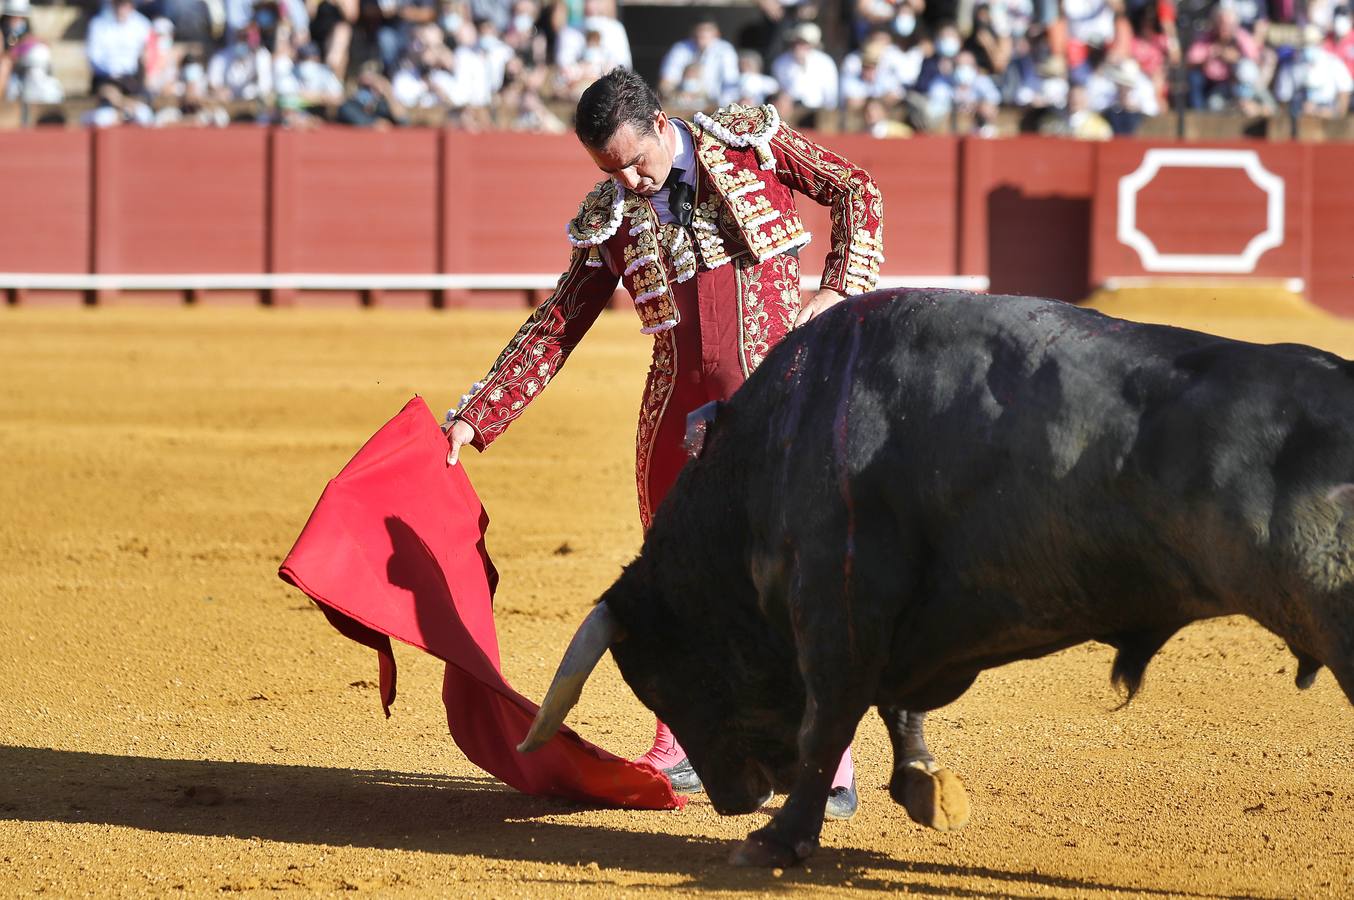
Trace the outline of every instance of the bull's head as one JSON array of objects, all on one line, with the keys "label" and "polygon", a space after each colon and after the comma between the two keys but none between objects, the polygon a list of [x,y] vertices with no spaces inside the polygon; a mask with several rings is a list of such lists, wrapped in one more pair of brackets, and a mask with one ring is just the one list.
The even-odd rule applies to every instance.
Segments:
[{"label": "bull's head", "polygon": [[518,749],[528,753],[552,739],[579,698],[586,679],[607,649],[611,650],[623,677],[641,701],[671,727],[701,777],[713,805],[722,814],[748,813],[758,809],[772,790],[789,791],[798,757],[797,734],[803,710],[803,689],[790,656],[768,651],[765,631],[749,646],[739,646],[743,636],[724,619],[719,624],[673,619],[656,629],[651,595],[639,599],[647,607],[636,612],[622,578],[587,616],[569,645],[530,731]]}]

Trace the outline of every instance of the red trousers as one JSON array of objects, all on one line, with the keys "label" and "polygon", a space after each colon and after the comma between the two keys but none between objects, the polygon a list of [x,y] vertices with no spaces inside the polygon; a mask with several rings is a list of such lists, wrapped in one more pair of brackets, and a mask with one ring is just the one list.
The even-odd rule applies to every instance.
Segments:
[{"label": "red trousers", "polygon": [[676,479],[687,458],[684,448],[687,415],[709,401],[728,399],[747,378],[742,355],[736,277],[732,264],[704,271],[686,282],[671,284],[680,318],[676,327],[655,335],[654,354],[646,385],[637,432],[637,482],[641,520],[647,531],[654,511]]}]

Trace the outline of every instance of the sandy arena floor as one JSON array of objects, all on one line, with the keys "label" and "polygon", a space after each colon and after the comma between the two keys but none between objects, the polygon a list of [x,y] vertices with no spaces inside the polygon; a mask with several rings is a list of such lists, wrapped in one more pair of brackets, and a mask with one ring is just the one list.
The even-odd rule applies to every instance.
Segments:
[{"label": "sandy arena floor", "polygon": [[[921,830],[887,799],[887,739],[877,718],[864,721],[856,744],[863,809],[854,821],[826,826],[822,851],[804,868],[777,874],[729,869],[725,855],[761,816],[721,819],[699,798],[680,814],[587,810],[507,791],[467,763],[445,733],[438,662],[405,648],[395,717],[381,717],[374,655],[342,638],[274,572],[324,486],[366,437],[417,391],[442,410],[490,363],[521,317],[496,313],[0,309],[0,604],[0,683],[0,895],[168,895],[279,890],[473,896],[610,896],[648,891],[793,896],[898,891],[957,897],[1193,896],[1350,897],[1354,883],[1354,712],[1325,672],[1308,694],[1293,688],[1294,663],[1277,639],[1246,621],[1224,620],[1189,628],[1155,660],[1137,702],[1116,713],[1107,649],[1092,645],[989,673],[961,700],[931,717],[935,753],[964,778],[975,808],[972,825],[954,836]],[[492,451],[465,463],[493,518],[489,545],[503,576],[496,609],[508,678],[527,695],[539,698],[577,620],[639,546],[633,490],[633,420],[648,348],[631,313],[605,315],[559,380]],[[652,723],[606,660],[570,723],[618,754],[645,750]],[[1262,314],[1212,322],[1213,329],[1252,339],[1308,341],[1354,357],[1354,322]],[[1176,320],[1203,327],[1199,309]]]}]

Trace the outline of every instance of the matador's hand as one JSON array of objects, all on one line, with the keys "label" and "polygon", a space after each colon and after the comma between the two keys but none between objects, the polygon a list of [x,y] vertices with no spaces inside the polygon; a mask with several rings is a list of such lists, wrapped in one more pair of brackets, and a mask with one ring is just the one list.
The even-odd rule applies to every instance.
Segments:
[{"label": "matador's hand", "polygon": [[457,465],[459,453],[462,446],[471,442],[475,436],[475,432],[472,426],[461,420],[457,419],[452,422],[449,428],[444,428],[448,440],[449,448],[447,459],[447,465]]},{"label": "matador's hand", "polygon": [[798,328],[844,299],[843,295],[830,289],[825,289],[818,291],[810,301],[802,306],[795,319],[793,327]]}]

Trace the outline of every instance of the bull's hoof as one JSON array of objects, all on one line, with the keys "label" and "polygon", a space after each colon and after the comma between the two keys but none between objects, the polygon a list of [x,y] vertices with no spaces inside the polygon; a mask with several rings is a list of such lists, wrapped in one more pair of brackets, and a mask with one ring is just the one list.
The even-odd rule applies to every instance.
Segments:
[{"label": "bull's hoof", "polygon": [[931,772],[922,767],[909,765],[895,772],[890,784],[890,794],[894,800],[905,808],[911,819],[924,826],[941,831],[956,831],[967,825],[970,817],[970,808],[966,791],[960,779],[948,770],[938,768]]},{"label": "bull's hoof", "polygon": [[787,845],[766,829],[760,829],[751,834],[730,856],[730,861],[733,865],[741,867],[776,868],[785,868],[796,865],[803,859],[812,854],[817,848],[817,840],[804,841],[794,846]]}]

